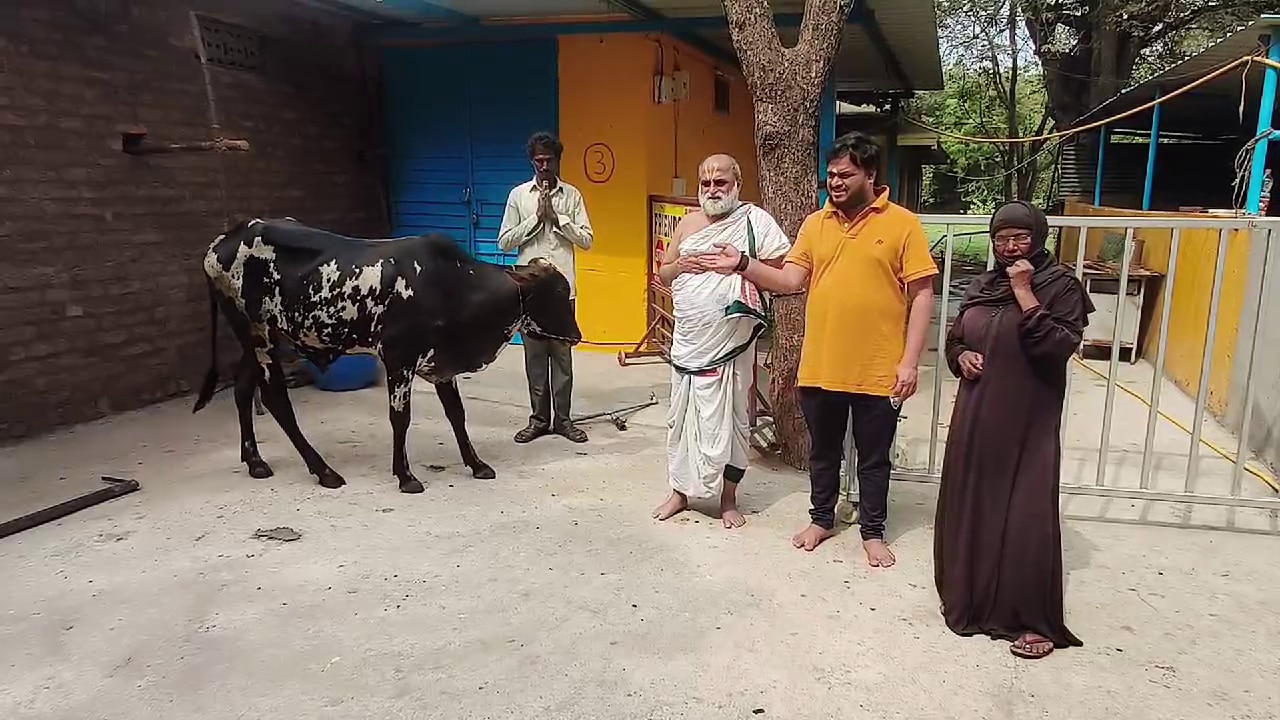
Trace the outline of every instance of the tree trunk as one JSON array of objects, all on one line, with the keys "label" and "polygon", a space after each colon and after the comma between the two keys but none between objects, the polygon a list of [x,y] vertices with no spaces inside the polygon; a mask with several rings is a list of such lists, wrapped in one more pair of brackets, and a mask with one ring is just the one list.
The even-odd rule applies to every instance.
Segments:
[{"label": "tree trunk", "polygon": [[[817,173],[815,163],[809,160],[816,157],[817,123],[817,108],[770,102],[755,105],[761,192],[764,206],[775,218],[788,237],[794,239],[804,218],[817,208]],[[782,461],[798,470],[807,468],[809,441],[807,427],[800,410],[796,388],[800,351],[804,333],[804,323],[807,293],[777,297],[773,305],[774,329],[770,353],[770,403]],[[771,136],[766,143],[764,135]]]},{"label": "tree trunk", "polygon": [[1024,13],[1024,22],[1043,68],[1046,94],[1055,128],[1061,130],[1069,128],[1085,115],[1129,84],[1140,52],[1150,44],[1150,39],[1119,25],[1120,11],[1115,0],[1098,0],[1095,8],[1073,28],[1077,36],[1070,49],[1065,51],[1053,49],[1050,41],[1063,19],[1029,13]]},{"label": "tree trunk", "polygon": [[[853,0],[807,0],[797,45],[783,49],[777,31],[769,0],[722,0],[735,49],[754,103],[759,183],[764,208],[772,214],[788,237],[794,239],[803,219],[817,208],[817,128],[820,97],[830,71]],[[801,344],[804,332],[805,294],[781,297],[775,301],[770,394],[774,421],[782,461],[799,470],[807,467],[809,438],[795,391]]]}]

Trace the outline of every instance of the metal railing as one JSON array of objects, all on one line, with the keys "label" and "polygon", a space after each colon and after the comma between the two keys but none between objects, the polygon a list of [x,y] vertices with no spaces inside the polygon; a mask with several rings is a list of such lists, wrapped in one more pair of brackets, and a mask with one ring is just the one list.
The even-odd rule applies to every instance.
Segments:
[{"label": "metal railing", "polygon": [[[1095,446],[1072,449],[1078,467],[1082,450],[1095,455],[1092,479],[1068,481],[1065,471],[1060,487],[1063,494],[1279,510],[1280,487],[1263,465],[1250,465],[1249,431],[1255,405],[1258,337],[1268,311],[1268,265],[1274,262],[1273,239],[1280,240],[1280,220],[1229,217],[1083,216],[1051,216],[1051,246],[1061,250],[1068,234],[1076,234],[1073,261],[1059,256],[1059,261],[1074,265],[1075,275],[1083,281],[1087,274],[1116,281],[1117,295],[1105,374],[1083,359],[1084,342],[1070,362],[1062,425],[1065,468],[1067,426],[1071,417],[1072,375],[1083,371],[1106,380],[1101,413],[1089,413],[1085,426],[1100,429]],[[1243,371],[1242,418],[1233,456],[1203,437],[1220,324],[1238,322],[1238,317],[1222,318],[1224,276],[1231,242],[1245,242],[1262,264],[1254,277],[1258,292],[1244,295],[1256,298],[1257,306],[1243,309],[1241,316],[1251,316],[1251,327],[1238,329],[1249,333],[1236,375]],[[1167,375],[1180,260],[1190,231],[1209,237],[1217,231],[1216,251],[1203,338],[1194,406],[1189,430],[1173,413],[1162,410],[1162,391]],[[921,380],[932,370],[926,452],[915,468],[910,457],[904,458],[904,424],[923,398],[910,399],[904,408],[895,449],[894,480],[935,483],[940,480],[940,434],[950,413],[944,402],[944,385],[956,386],[943,355],[958,266],[955,243],[957,228],[987,227],[990,216],[921,215],[924,226],[946,229],[940,242],[941,290],[932,338],[937,344],[931,364],[922,359]],[[1124,345],[1125,314],[1131,278],[1141,276],[1140,285],[1161,274],[1130,266],[1138,243],[1135,233],[1166,231],[1169,258],[1159,295],[1158,337],[1148,393],[1137,392],[1120,381],[1120,358]],[[1118,389],[1147,406],[1145,431],[1142,435],[1140,468],[1136,476],[1116,471],[1137,441],[1113,448]],[[1181,485],[1166,472],[1157,482],[1157,429],[1163,419],[1190,437]],[[1123,241],[1114,263],[1100,263],[1086,259],[1090,230],[1123,230]],[[847,434],[841,512],[842,520],[850,522],[857,502],[856,457],[851,431]],[[1214,489],[1199,488],[1204,444],[1232,463],[1229,473],[1218,472]],[[1138,360],[1144,308],[1139,304],[1133,341],[1129,343],[1132,364]],[[976,240],[985,246],[985,270],[995,266],[985,232]],[[1188,356],[1186,337],[1178,337],[1180,358]],[[1197,314],[1183,309],[1183,326]],[[1257,478],[1246,493],[1245,474]],[[1190,289],[1203,295],[1203,283]],[[1131,434],[1135,422],[1122,425]],[[971,257],[970,261],[976,268],[982,261]]]}]

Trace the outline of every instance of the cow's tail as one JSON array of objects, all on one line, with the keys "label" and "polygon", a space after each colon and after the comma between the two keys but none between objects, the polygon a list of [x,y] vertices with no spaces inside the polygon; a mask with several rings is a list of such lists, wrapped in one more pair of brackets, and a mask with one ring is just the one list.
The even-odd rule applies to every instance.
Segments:
[{"label": "cow's tail", "polygon": [[210,355],[209,359],[210,364],[193,410],[193,414],[204,408],[210,401],[215,393],[217,382],[217,364],[218,360],[217,347],[218,326],[217,326],[218,306],[212,279],[206,279],[209,301]]}]

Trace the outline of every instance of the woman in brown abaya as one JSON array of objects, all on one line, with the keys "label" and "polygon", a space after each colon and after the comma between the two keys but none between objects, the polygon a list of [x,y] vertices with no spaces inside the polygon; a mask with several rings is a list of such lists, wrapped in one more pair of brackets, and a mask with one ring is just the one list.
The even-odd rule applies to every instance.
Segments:
[{"label": "woman in brown abaya", "polygon": [[940,494],[935,521],[935,580],[947,626],[959,635],[986,634],[992,638],[1011,641],[1011,651],[1022,658],[1042,658],[1057,648],[1082,645],[1064,624],[1062,550],[1058,498],[1060,470],[1060,430],[1068,361],[1080,343],[1088,315],[1094,309],[1078,280],[1047,251],[1048,222],[1043,212],[1028,203],[1006,203],[993,215],[990,227],[996,267],[975,278],[964,295],[959,314],[948,335],[945,350],[948,367],[961,380],[944,454]]}]

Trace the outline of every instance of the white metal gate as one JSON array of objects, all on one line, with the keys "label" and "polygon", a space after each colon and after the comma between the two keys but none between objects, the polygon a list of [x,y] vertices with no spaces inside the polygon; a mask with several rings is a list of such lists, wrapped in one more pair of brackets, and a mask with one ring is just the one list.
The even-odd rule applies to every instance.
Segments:
[{"label": "white metal gate", "polygon": [[[1259,330],[1280,319],[1267,300],[1277,255],[1272,238],[1280,240],[1280,221],[1260,218],[1162,216],[1075,216],[1050,218],[1050,246],[1059,249],[1074,235],[1074,274],[1102,295],[1114,287],[1115,302],[1103,297],[1090,320],[1090,330],[1106,327],[1111,337],[1093,339],[1110,347],[1104,370],[1085,359],[1086,340],[1073,358],[1063,416],[1063,472],[1061,490],[1064,494],[1280,510],[1280,486],[1265,464],[1250,460],[1248,442],[1255,404]],[[995,265],[986,231],[990,216],[921,215],[925,227],[942,233],[934,248],[942,269],[932,363],[922,358],[920,391],[904,405],[895,447],[894,480],[938,483],[944,438],[957,381],[949,375],[943,352],[954,303],[958,302],[967,256],[969,269],[981,271]],[[1219,329],[1240,322],[1232,367],[1237,433],[1234,439],[1207,414]],[[1194,403],[1168,391],[1169,355],[1174,352],[1185,368],[1193,350],[1200,356]],[[1242,253],[1248,258],[1243,306],[1224,314],[1222,304],[1228,258],[1234,251],[1237,267]],[[857,502],[856,460],[851,431],[847,433],[840,519],[851,523]],[[1132,262],[1145,246],[1141,235],[1168,233],[1168,262],[1164,273],[1153,273]],[[1200,250],[1215,250],[1210,287],[1198,275],[1182,282],[1194,284],[1179,290],[1179,264],[1194,273],[1202,272],[1183,255],[1193,234]],[[1113,262],[1101,273],[1097,262],[1085,257],[1099,230],[1112,236]],[[1150,332],[1159,328],[1150,373],[1139,363],[1144,319]],[[1171,333],[1189,328],[1194,339],[1203,331],[1203,342],[1192,349],[1186,337],[1178,337],[1171,349]],[[1208,294],[1208,316],[1201,322],[1194,311],[1203,310],[1203,295]],[[1212,450],[1214,466],[1206,470],[1202,447]],[[1185,439],[1185,457],[1175,448],[1179,434]],[[976,254],[962,252],[972,245],[986,246]],[[1128,346],[1131,360],[1122,366],[1120,357]],[[927,407],[927,422],[921,422],[922,406]],[[1242,282],[1236,267],[1231,282]],[[1105,257],[1107,237],[1100,243]]]}]

